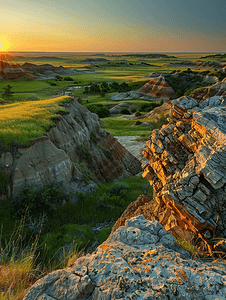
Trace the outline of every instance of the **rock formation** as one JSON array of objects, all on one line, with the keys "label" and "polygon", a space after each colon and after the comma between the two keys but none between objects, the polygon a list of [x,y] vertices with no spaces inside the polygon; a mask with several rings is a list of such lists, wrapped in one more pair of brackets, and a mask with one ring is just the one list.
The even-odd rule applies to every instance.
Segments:
[{"label": "rock formation", "polygon": [[152,96],[138,90],[136,91],[131,91],[119,93],[112,96],[111,95],[111,100],[119,101],[124,100],[138,99],[155,100],[155,97]]},{"label": "rock formation", "polygon": [[226,295],[226,273],[225,266],[218,263],[204,263],[200,261],[191,260],[189,253],[179,247],[175,238],[171,235],[156,221],[147,221],[142,215],[126,221],[124,226],[121,227],[116,231],[93,253],[80,258],[71,267],[61,270],[57,270],[38,281],[32,286],[23,300],[52,300],[56,299],[63,300],[76,300],[80,299],[89,300],[132,299],[140,300],[147,299],[151,300],[157,299],[161,300],[168,299],[211,299],[225,299]]},{"label": "rock formation", "polygon": [[[48,79],[53,78],[57,75],[71,75],[85,73],[92,73],[94,72],[86,71],[81,71],[73,69],[65,68],[62,66],[56,67],[50,64],[44,64],[38,65],[26,62],[21,66],[18,64],[12,63],[8,63],[10,62],[1,60],[0,61],[0,79],[8,80],[17,79],[21,77],[29,78],[31,79]],[[5,60],[8,59],[4,57]],[[42,74],[41,78],[40,77]]]},{"label": "rock formation", "polygon": [[56,67],[50,64],[44,64],[38,65],[31,63],[26,62],[20,67],[24,70],[28,72],[33,72],[39,74],[49,75],[53,74],[55,77],[55,74],[62,75],[71,75],[79,73],[79,71],[77,70],[73,70],[66,68],[65,68],[62,66]]},{"label": "rock formation", "polygon": [[171,101],[172,106],[171,111],[172,119],[169,124],[165,125],[159,130],[154,130],[147,144],[148,148],[143,154],[151,163],[144,166],[144,170],[143,177],[147,179],[153,187],[154,191],[154,199],[164,211],[161,224],[168,230],[169,229],[181,235],[181,227],[186,231],[192,231],[195,233],[202,233],[206,238],[210,238],[214,232],[216,235],[226,237],[226,163],[226,97],[215,96],[199,104],[195,99],[188,97],[182,97],[176,100]]},{"label": "rock formation", "polygon": [[226,63],[224,62],[218,63],[220,62],[210,61],[193,61],[195,62],[187,61],[180,61],[182,62],[174,63],[170,63],[163,66],[165,67],[169,66],[178,67],[195,68],[208,68],[216,69],[222,72],[224,67],[226,66]]},{"label": "rock formation", "polygon": [[20,65],[12,63],[10,63],[0,60],[0,79],[9,80],[13,79],[17,79],[21,77],[30,78],[32,78],[32,76],[29,76],[26,71],[22,69]]},{"label": "rock formation", "polygon": [[142,87],[138,90],[141,92],[150,95],[154,97],[157,97],[158,100],[162,100],[166,101],[170,99],[175,93],[175,92],[166,81],[164,77],[160,75],[159,77],[154,78],[147,83]]},{"label": "rock formation", "polygon": [[226,96],[226,79],[224,79],[220,82],[218,82],[211,86],[206,87],[196,90],[192,93],[189,96],[195,99],[199,102],[201,102],[201,101],[214,96]]},{"label": "rock formation", "polygon": [[10,175],[10,180],[7,186],[6,193],[7,197],[15,199],[20,192],[23,186],[28,186],[42,190],[46,185],[59,184],[63,184],[67,191],[87,191],[97,185],[92,180],[96,181],[107,182],[137,174],[141,171],[140,162],[131,154],[114,138],[107,132],[101,129],[99,123],[99,117],[74,100],[69,103],[65,103],[64,105],[68,112],[61,115],[59,119],[55,121],[55,125],[48,130],[45,135],[32,141],[30,147],[21,147],[17,145],[12,145],[11,149],[6,151],[0,150],[0,170],[3,170],[5,174]]}]

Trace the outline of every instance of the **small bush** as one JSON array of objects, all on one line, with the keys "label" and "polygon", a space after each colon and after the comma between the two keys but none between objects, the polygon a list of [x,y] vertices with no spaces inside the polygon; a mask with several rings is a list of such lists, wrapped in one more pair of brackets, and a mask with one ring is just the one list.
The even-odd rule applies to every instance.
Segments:
[{"label": "small bush", "polygon": [[65,78],[64,76],[64,81],[73,81],[73,78],[69,77],[70,76],[66,76]]},{"label": "small bush", "polygon": [[131,111],[133,113],[137,111],[137,109],[136,108],[132,108]]},{"label": "small bush", "polygon": [[138,110],[140,112],[148,112],[152,110],[156,107],[160,106],[160,103],[152,102],[154,103],[145,103],[140,106]]},{"label": "small bush", "polygon": [[51,85],[49,86],[56,86],[57,84],[53,82],[48,83]]},{"label": "small bush", "polygon": [[129,185],[124,182],[116,181],[112,186],[107,192],[108,195],[111,196],[120,196],[120,197],[125,195],[127,192],[129,188]]},{"label": "small bush", "polygon": [[142,122],[138,120],[139,121],[136,121],[135,125],[139,125],[143,123]]},{"label": "small bush", "polygon": [[130,113],[128,109],[125,108],[121,110],[121,114],[130,115]]},{"label": "small bush", "polygon": [[61,205],[62,201],[65,199],[69,199],[69,195],[65,195],[63,192],[62,187],[52,186],[46,186],[42,192],[38,192],[36,188],[31,189],[28,187],[24,187],[21,193],[19,194],[18,199],[19,202],[17,212],[16,214],[20,217],[22,215],[24,215],[27,210],[28,210],[31,215],[36,215],[40,216],[43,212],[50,212],[55,210],[57,206]]},{"label": "small bush", "polygon": [[101,104],[90,104],[92,105],[87,105],[87,108],[93,113],[95,113],[101,118],[107,117],[111,114],[110,113],[109,109],[108,109]]},{"label": "small bush", "polygon": [[135,117],[141,116],[141,113],[139,111],[135,113]]}]

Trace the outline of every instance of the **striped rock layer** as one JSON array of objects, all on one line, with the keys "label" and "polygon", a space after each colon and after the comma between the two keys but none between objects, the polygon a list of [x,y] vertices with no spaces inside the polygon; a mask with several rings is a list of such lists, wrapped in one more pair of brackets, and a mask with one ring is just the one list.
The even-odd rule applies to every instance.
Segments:
[{"label": "striped rock layer", "polygon": [[152,79],[142,87],[138,90],[141,92],[156,97],[165,101],[170,99],[175,93],[173,89],[169,85],[166,81],[164,77],[160,75],[161,76]]}]

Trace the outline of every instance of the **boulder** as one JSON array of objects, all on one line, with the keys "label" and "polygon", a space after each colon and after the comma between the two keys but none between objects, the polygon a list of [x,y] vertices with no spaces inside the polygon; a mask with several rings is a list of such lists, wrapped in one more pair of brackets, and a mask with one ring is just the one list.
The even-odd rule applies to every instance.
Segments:
[{"label": "boulder", "polygon": [[154,100],[156,99],[152,96],[142,92],[138,90],[139,91],[132,91],[119,93],[112,96],[111,95],[111,100],[119,101],[124,100],[139,99]]},{"label": "boulder", "polygon": [[58,270],[51,273],[38,281],[32,286],[23,300],[45,300],[61,299],[74,300],[83,299],[95,300],[100,299],[104,300],[117,299],[179,299],[225,299],[226,295],[226,272],[224,264],[214,263],[210,264],[192,260],[189,253],[179,247],[175,238],[170,234],[156,221],[148,221],[141,215],[125,221],[125,225],[117,229],[104,243],[99,246],[95,252],[80,258],[70,267],[62,270]]}]

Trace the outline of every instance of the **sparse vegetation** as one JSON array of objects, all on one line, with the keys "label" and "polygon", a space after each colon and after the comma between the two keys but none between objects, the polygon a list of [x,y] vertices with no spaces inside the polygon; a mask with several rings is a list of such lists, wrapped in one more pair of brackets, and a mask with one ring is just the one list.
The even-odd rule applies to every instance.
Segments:
[{"label": "sparse vegetation", "polygon": [[9,99],[13,94],[14,92],[10,89],[12,89],[12,86],[8,84],[7,86],[3,88],[4,90],[3,96],[4,96]]}]

